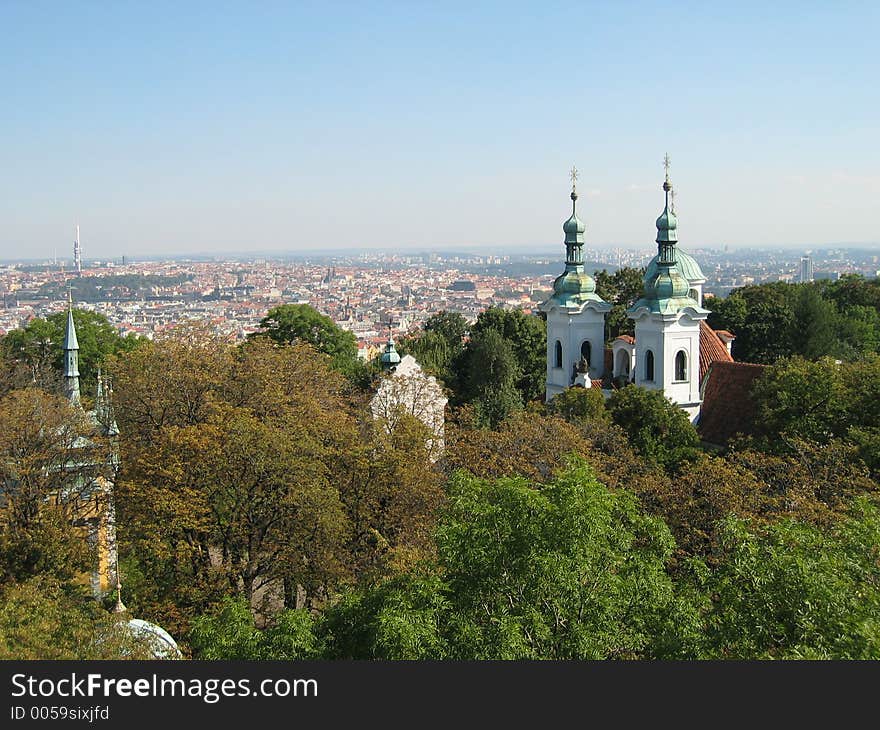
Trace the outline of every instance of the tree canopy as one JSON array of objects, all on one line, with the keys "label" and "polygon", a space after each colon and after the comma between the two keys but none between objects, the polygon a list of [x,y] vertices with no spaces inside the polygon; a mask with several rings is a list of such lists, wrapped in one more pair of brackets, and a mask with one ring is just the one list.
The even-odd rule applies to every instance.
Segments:
[{"label": "tree canopy", "polygon": [[[28,323],[25,328],[11,331],[2,340],[2,349],[5,357],[26,365],[37,383],[51,388],[63,371],[64,363],[63,345],[68,316],[66,310],[51,315],[46,318],[35,318]],[[74,308],[73,313],[79,348],[79,370],[81,378],[81,389],[85,395],[91,396],[96,386],[98,369],[108,357],[133,350],[146,341],[132,334],[123,337],[103,314]]]},{"label": "tree canopy", "polygon": [[342,329],[329,317],[320,313],[308,304],[283,304],[271,309],[260,322],[260,332],[279,344],[295,344],[299,342],[310,344],[318,351],[329,356],[335,368],[343,373],[350,374],[358,367],[357,352],[357,340],[352,332]]}]

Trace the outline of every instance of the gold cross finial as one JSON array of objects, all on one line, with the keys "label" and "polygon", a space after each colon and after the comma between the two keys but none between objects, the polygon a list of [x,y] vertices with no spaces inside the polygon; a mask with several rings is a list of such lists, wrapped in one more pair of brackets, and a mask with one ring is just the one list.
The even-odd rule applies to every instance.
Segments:
[{"label": "gold cross finial", "polygon": [[666,175],[667,182],[669,178],[669,170],[671,162],[667,152],[664,157],[663,163]]},{"label": "gold cross finial", "polygon": [[574,165],[570,172],[570,178],[572,182],[572,191],[576,191],[576,183],[579,176],[577,169]]}]

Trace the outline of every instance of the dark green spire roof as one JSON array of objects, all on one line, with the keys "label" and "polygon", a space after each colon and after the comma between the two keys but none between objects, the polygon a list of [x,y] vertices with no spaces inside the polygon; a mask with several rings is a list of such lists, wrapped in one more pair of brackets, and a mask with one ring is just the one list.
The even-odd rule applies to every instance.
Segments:
[{"label": "dark green spire roof", "polygon": [[389,338],[384,351],[380,358],[383,368],[389,368],[400,363],[401,358],[399,354],[396,350],[393,338]]},{"label": "dark green spire roof", "polygon": [[573,168],[571,172],[572,186],[570,197],[572,201],[572,213],[562,226],[565,236],[566,255],[565,270],[554,282],[551,299],[565,306],[583,304],[588,301],[603,301],[595,292],[596,287],[594,279],[585,272],[583,251],[585,224],[577,215],[576,206],[578,195],[576,191],[577,169]]},{"label": "dark green spire roof", "polygon": [[673,314],[686,307],[691,307],[703,312],[697,301],[689,297],[690,283],[677,264],[677,220],[670,203],[670,195],[672,186],[669,176],[669,155],[665,156],[664,163],[666,174],[662,188],[665,194],[665,205],[663,211],[656,221],[657,232],[658,256],[652,261],[645,274],[643,296],[629,309],[630,313],[644,306],[654,313]]}]

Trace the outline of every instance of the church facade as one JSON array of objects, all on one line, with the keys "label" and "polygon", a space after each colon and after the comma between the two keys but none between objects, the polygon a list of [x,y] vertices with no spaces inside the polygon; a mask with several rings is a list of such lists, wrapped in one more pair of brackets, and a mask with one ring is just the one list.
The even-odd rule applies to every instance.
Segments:
[{"label": "church facade", "polygon": [[665,161],[666,177],[662,187],[665,197],[664,209],[656,221],[657,254],[645,269],[642,296],[626,311],[634,326],[634,336],[624,335],[614,340],[608,350],[605,340],[605,315],[612,307],[596,294],[595,280],[584,271],[583,248],[585,225],[577,216],[576,170],[572,172],[572,215],[564,224],[566,255],[565,271],[555,280],[552,295],[540,306],[547,318],[547,356],[546,401],[570,387],[598,387],[609,397],[614,388],[630,383],[652,390],[659,390],[688,413],[692,422],[698,421],[702,409],[705,384],[712,365],[717,362],[733,363],[730,344],[734,338],[729,332],[715,332],[705,323],[710,312],[703,307],[703,286],[706,280],[697,261],[678,248],[677,226],[667,157]]}]

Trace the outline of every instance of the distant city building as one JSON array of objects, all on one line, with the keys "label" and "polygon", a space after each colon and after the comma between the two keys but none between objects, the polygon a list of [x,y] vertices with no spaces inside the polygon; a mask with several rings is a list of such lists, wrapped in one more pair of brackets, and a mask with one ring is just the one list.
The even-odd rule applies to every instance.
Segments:
[{"label": "distant city building", "polygon": [[837,281],[840,277],[840,273],[836,271],[832,272],[816,272],[814,275],[814,280],[824,280]]},{"label": "distant city building", "polygon": [[459,280],[451,283],[448,289],[451,291],[476,291],[476,286],[473,281],[465,280]]},{"label": "distant city building", "polygon": [[813,261],[811,256],[807,255],[800,258],[800,274],[799,281],[802,283],[807,283],[814,280]]}]

